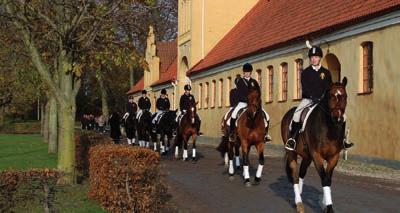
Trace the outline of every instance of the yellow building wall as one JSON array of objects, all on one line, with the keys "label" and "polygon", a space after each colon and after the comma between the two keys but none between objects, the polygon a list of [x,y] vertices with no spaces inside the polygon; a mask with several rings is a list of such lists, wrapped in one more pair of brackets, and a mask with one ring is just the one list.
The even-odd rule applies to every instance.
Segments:
[{"label": "yellow building wall", "polygon": [[[348,103],[346,111],[347,117],[347,125],[350,129],[350,139],[355,142],[355,147],[351,149],[350,153],[395,160],[400,160],[400,132],[397,128],[397,124],[400,120],[400,73],[399,69],[400,65],[400,47],[400,40],[398,36],[400,32],[400,24],[371,32],[366,33],[329,43],[329,52],[337,57],[341,66],[341,78],[346,76],[348,80],[347,92],[348,96]],[[280,122],[284,114],[292,107],[297,106],[299,102],[293,99],[295,90],[295,60],[301,58],[304,62],[304,68],[309,65],[306,47],[302,51],[296,52],[270,59],[253,63],[254,70],[261,69],[263,98],[263,106],[271,116],[270,129],[274,144],[282,144],[280,132]],[[220,78],[224,80],[224,87],[222,94],[225,100],[229,98],[226,87],[228,76],[233,80],[237,74],[242,74],[241,66],[233,69],[192,81],[193,95],[199,100],[199,84],[203,85],[201,105],[198,111],[202,119],[202,130],[207,136],[217,137],[221,135],[220,127],[222,116],[230,108],[226,105],[211,107],[204,108],[205,98],[204,85],[208,82],[210,86],[208,97],[212,97],[210,93],[213,79],[218,83]],[[372,94],[359,95],[360,80],[361,44],[366,41],[373,41],[373,46],[374,86]],[[279,102],[279,90],[281,86],[279,80],[281,79],[280,65],[284,61],[288,64],[288,101]],[[271,64],[274,68],[274,88],[273,99],[272,103],[266,103],[267,87],[267,68]],[[216,103],[221,93],[216,85]],[[328,50],[328,45],[324,44],[322,48],[326,56]],[[255,77],[255,71],[252,76]]]}]

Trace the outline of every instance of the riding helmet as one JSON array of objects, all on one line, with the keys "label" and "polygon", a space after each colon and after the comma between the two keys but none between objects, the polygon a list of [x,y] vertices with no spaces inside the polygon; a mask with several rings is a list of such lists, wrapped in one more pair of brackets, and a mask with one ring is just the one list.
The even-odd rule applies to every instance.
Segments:
[{"label": "riding helmet", "polygon": [[310,48],[308,53],[309,59],[312,56],[318,56],[322,58],[323,56],[323,52],[321,48],[317,46],[312,46],[312,48]]},{"label": "riding helmet", "polygon": [[161,92],[161,94],[166,95],[167,93],[166,89],[162,89]]},{"label": "riding helmet", "polygon": [[251,64],[249,63],[245,63],[243,66],[243,72],[252,72],[253,70],[253,68]]},{"label": "riding helmet", "polygon": [[191,86],[188,84],[187,83],[184,87],[185,92],[186,91],[190,91],[191,90]]},{"label": "riding helmet", "polygon": [[142,90],[142,94],[147,94],[147,91],[146,90]]}]

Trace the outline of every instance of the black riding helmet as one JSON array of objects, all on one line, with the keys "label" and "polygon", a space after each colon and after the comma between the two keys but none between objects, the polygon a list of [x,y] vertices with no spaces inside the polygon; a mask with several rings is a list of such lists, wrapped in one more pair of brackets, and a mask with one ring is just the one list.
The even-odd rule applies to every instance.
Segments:
[{"label": "black riding helmet", "polygon": [[323,56],[323,52],[321,48],[317,46],[312,46],[312,48],[310,48],[308,53],[309,59],[312,56],[318,56],[322,58]]},{"label": "black riding helmet", "polygon": [[166,89],[162,89],[161,92],[161,94],[166,95],[167,93]]},{"label": "black riding helmet", "polygon": [[142,94],[147,94],[147,91],[146,90],[142,90]]},{"label": "black riding helmet", "polygon": [[188,84],[187,83],[184,87],[185,92],[186,91],[190,91],[191,90],[191,86]]},{"label": "black riding helmet", "polygon": [[246,63],[244,64],[242,70],[243,68],[243,72],[252,72],[253,70],[253,68],[251,64],[250,63]]}]

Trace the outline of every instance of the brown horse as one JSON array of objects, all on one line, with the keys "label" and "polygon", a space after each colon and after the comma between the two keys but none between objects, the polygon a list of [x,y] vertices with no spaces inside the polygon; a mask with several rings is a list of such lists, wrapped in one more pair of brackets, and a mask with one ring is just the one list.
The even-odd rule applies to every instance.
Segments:
[{"label": "brown horse", "polygon": [[[325,206],[324,212],[333,212],[331,193],[330,189],[333,171],[338,161],[341,151],[344,147],[343,142],[345,135],[345,119],[343,117],[347,103],[347,96],[346,89],[347,79],[345,76],[341,82],[333,83],[322,99],[315,108],[309,117],[304,132],[298,135],[297,140],[297,148],[293,151],[286,150],[286,155],[285,160],[287,177],[294,187],[296,208],[298,212],[304,212],[304,207],[302,203],[301,197],[303,181],[308,168],[312,161],[320,177],[324,195],[323,203]],[[295,108],[291,108],[284,116],[282,120],[281,129],[282,138],[284,143],[288,140],[289,134],[289,127]],[[298,155],[302,157],[299,174],[297,172],[298,165],[297,160]],[[328,162],[326,168],[324,168],[324,161]]]},{"label": "brown horse", "polygon": [[[229,126],[227,125],[227,121],[231,117],[233,110],[234,109],[230,109],[227,114],[228,115],[222,117],[221,126],[221,130],[222,134],[221,141],[217,148],[216,149],[220,152],[222,157],[223,157],[225,162],[225,166],[229,166],[229,159],[233,159],[233,154],[233,152],[234,151],[230,152],[228,151],[233,149],[230,147],[234,147],[235,154],[236,166],[237,170],[241,169],[240,168],[240,151],[239,153],[240,146],[240,142],[239,140],[231,142],[229,140]],[[233,164],[232,162],[232,167],[229,169],[233,170]],[[232,155],[230,158],[229,155],[230,154]]]},{"label": "brown horse", "polygon": [[[246,186],[250,186],[249,165],[249,152],[252,145],[256,147],[258,154],[259,159],[259,163],[255,179],[255,184],[259,184],[260,181],[264,163],[264,137],[266,133],[266,129],[265,129],[263,112],[261,106],[261,95],[260,88],[256,87],[251,89],[248,96],[248,104],[247,108],[237,120],[237,135],[236,140],[239,140],[242,150],[243,166],[243,170],[244,182]],[[233,176],[233,171],[229,169],[229,174]],[[229,155],[233,157],[233,153]],[[232,162],[232,158],[230,158],[230,162]],[[232,148],[229,153],[232,153]]]},{"label": "brown horse", "polygon": [[185,162],[188,158],[188,150],[187,152],[189,137],[190,139],[191,136],[193,145],[192,154],[192,161],[195,162],[196,160],[196,145],[197,131],[199,128],[200,122],[199,118],[197,114],[197,102],[192,101],[189,105],[189,109],[187,111],[183,116],[180,121],[177,128],[177,135],[175,141],[175,157],[178,158],[179,150],[183,142],[183,159]]}]

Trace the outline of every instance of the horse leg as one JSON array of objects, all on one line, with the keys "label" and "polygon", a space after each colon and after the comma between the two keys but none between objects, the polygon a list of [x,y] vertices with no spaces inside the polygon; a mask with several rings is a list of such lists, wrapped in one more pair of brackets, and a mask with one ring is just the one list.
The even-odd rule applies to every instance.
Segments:
[{"label": "horse leg", "polygon": [[188,145],[188,136],[184,135],[183,138],[183,147],[184,145],[183,149],[184,147],[183,154],[183,161],[186,161],[188,157],[188,149],[187,151]]},{"label": "horse leg", "polygon": [[196,154],[196,142],[197,134],[193,134],[192,137],[193,146],[192,151],[192,162],[196,162],[197,161]]},{"label": "horse leg", "polygon": [[325,177],[322,179],[321,177],[321,181],[322,183],[324,196],[323,203],[325,206],[324,212],[331,213],[335,212],[334,211],[333,208],[333,204],[331,194],[331,187],[333,171],[337,164],[339,158],[339,154],[337,154],[331,157],[332,158],[327,159],[327,165],[325,171]]},{"label": "horse leg", "polygon": [[304,207],[302,201],[299,184],[299,177],[297,171],[297,165],[298,167],[297,159],[297,155],[295,152],[291,151],[287,151],[286,154],[286,172],[289,182],[293,183],[293,188],[295,196],[295,200],[296,208],[297,212],[305,212]]},{"label": "horse leg", "polygon": [[181,140],[182,140],[182,136],[179,134],[178,133],[175,139],[175,145],[174,143],[175,149],[175,158],[178,159],[179,153],[180,144],[182,143]]},{"label": "horse leg", "polygon": [[242,143],[242,148],[243,168],[243,172],[244,182],[246,186],[251,186],[250,182],[249,169],[249,153],[250,147],[247,142],[248,141],[243,140]]},{"label": "horse leg", "polygon": [[228,141],[228,153],[227,151],[229,163],[228,166],[228,172],[231,180],[232,179],[233,179],[234,172],[233,157],[233,151],[234,147],[233,149],[234,144],[232,142]]},{"label": "horse leg", "polygon": [[236,142],[235,145],[235,158],[236,168],[238,172],[240,169],[240,150],[239,152],[240,147],[240,143]]},{"label": "horse leg", "polygon": [[303,158],[300,166],[299,177],[299,191],[301,195],[302,193],[303,186],[304,180],[304,178],[307,172],[307,170],[311,163],[311,159],[309,158]]},{"label": "horse leg", "polygon": [[258,153],[259,159],[259,164],[257,170],[255,179],[255,183],[257,184],[261,181],[261,177],[263,169],[264,163],[264,153],[263,155],[264,147],[264,141],[259,141],[256,146],[256,148]]}]

